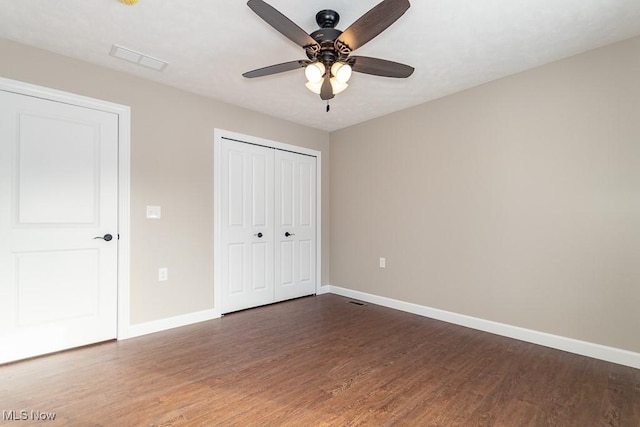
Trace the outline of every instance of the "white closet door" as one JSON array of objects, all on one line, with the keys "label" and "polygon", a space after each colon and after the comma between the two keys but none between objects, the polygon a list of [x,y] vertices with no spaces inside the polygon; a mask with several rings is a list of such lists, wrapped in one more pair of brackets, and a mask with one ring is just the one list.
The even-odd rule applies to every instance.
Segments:
[{"label": "white closet door", "polygon": [[117,326],[117,302],[118,116],[114,114],[33,97],[0,91],[0,363],[115,338]]},{"label": "white closet door", "polygon": [[275,227],[276,237],[275,266],[275,302],[316,293],[316,261],[316,157],[285,151],[275,150]]},{"label": "white closet door", "polygon": [[221,236],[221,282],[222,299],[221,312],[226,313],[273,302],[274,288],[274,228],[273,211],[274,189],[274,163],[273,150],[264,147],[223,139],[221,145]]}]

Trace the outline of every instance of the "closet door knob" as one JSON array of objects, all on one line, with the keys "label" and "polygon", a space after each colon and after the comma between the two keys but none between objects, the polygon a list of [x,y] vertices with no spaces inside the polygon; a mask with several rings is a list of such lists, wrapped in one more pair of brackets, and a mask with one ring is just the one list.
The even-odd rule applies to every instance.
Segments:
[{"label": "closet door knob", "polygon": [[295,236],[295,234],[293,233],[285,232],[285,237]]},{"label": "closet door knob", "polygon": [[261,238],[263,237],[263,233],[260,232],[255,234],[253,235],[259,237],[257,238]]}]

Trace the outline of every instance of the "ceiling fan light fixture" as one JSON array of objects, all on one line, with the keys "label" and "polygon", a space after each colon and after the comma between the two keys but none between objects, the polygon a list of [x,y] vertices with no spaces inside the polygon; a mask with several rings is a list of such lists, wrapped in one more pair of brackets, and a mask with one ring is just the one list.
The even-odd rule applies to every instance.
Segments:
[{"label": "ceiling fan light fixture", "polygon": [[347,82],[343,82],[339,81],[337,77],[332,77],[330,80],[334,96],[340,93],[345,90],[348,86]]},{"label": "ceiling fan light fixture", "polygon": [[321,83],[325,72],[325,66],[320,62],[314,62],[306,66],[305,71],[305,76],[310,83]]},{"label": "ceiling fan light fixture", "polygon": [[338,82],[345,84],[348,82],[352,74],[352,70],[350,65],[346,63],[342,62],[335,62],[330,69],[332,74]]},{"label": "ceiling fan light fixture", "polygon": [[310,81],[305,84],[306,87],[311,91],[316,94],[320,94],[321,92],[322,84],[322,80],[318,82],[312,82]]}]

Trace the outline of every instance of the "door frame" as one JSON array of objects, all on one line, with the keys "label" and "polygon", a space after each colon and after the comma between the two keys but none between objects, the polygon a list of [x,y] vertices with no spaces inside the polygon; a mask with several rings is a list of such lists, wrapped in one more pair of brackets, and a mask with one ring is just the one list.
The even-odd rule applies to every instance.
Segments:
[{"label": "door frame", "polygon": [[128,338],[130,326],[130,107],[110,102],[23,82],[0,77],[0,90],[4,91],[72,105],[116,114],[118,118],[118,228],[117,293],[117,339]]},{"label": "door frame", "polygon": [[221,265],[221,243],[219,237],[221,232],[220,213],[223,206],[220,199],[221,191],[221,144],[223,138],[245,143],[312,156],[316,158],[316,234],[315,238],[316,244],[316,276],[315,293],[319,294],[321,285],[321,257],[322,253],[321,204],[321,152],[316,150],[257,137],[215,128],[214,133],[214,163],[213,172],[214,192],[213,196],[214,218],[213,249],[214,253],[213,272],[214,281],[213,285],[214,295],[214,312],[217,316],[221,316],[221,300],[222,296],[221,287],[221,268],[217,268]]}]

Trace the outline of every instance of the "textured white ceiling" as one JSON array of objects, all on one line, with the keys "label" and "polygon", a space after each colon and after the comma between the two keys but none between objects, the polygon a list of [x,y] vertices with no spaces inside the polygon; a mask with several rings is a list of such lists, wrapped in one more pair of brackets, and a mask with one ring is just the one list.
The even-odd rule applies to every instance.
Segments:
[{"label": "textured white ceiling", "polygon": [[[245,0],[140,0],[136,6],[126,6],[114,0],[0,0],[0,36],[166,84],[315,128],[332,131],[409,107],[486,82],[640,34],[640,0],[414,0],[408,12],[389,28],[353,54],[383,58],[414,66],[417,71],[408,79],[391,79],[354,73],[348,89],[331,100],[331,113],[325,113],[325,103],[304,87],[305,79],[302,69],[263,78],[246,79],[241,76],[243,72],[273,64],[305,58],[303,50],[274,30],[247,7]],[[308,0],[304,1],[266,0],[309,33],[316,29],[315,14],[321,9],[335,9],[341,18],[337,28],[344,29],[380,1]],[[114,43],[169,62],[165,71],[161,73],[108,56]]]}]

